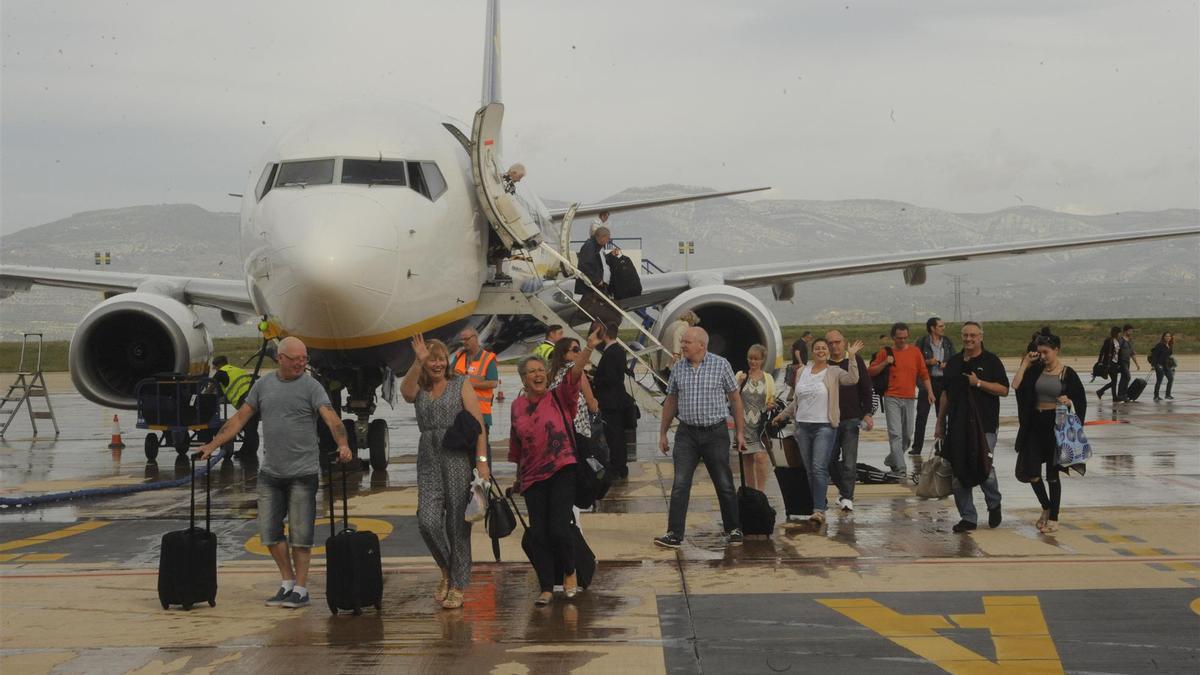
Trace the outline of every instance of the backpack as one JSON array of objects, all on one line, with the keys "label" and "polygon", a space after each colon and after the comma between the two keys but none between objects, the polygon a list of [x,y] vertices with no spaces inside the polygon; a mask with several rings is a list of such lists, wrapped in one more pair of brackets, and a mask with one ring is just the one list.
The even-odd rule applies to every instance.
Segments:
[{"label": "backpack", "polygon": [[[871,381],[875,393],[882,397],[887,389],[889,384],[891,365],[887,365],[879,374],[871,377]],[[893,348],[889,347],[883,347],[888,356],[894,356]]]}]

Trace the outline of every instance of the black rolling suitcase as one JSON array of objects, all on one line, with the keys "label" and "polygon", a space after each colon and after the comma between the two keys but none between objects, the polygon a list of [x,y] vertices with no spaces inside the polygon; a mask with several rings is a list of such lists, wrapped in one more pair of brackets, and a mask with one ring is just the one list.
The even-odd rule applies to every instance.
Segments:
[{"label": "black rolling suitcase", "polygon": [[743,453],[737,453],[739,460],[739,477],[741,485],[737,491],[737,498],[741,528],[745,535],[770,535],[774,532],[776,513],[764,492],[746,486],[744,475],[744,457]]},{"label": "black rolling suitcase", "polygon": [[[158,595],[164,610],[173,605],[180,605],[185,610],[190,610],[192,605],[207,601],[210,606],[215,606],[217,590],[216,535],[210,531],[210,513],[211,505],[209,473],[205,476],[206,507],[205,528],[196,528],[195,517],[195,456],[192,460],[190,510],[190,526],[185,530],[169,532],[162,537],[158,583]],[[206,467],[211,468],[207,460]]]},{"label": "black rolling suitcase", "polygon": [[1135,378],[1128,386],[1126,394],[1129,401],[1136,401],[1144,391],[1147,385],[1147,381],[1142,378]]},{"label": "black rolling suitcase", "polygon": [[774,454],[777,450],[768,451],[774,466],[774,471],[783,499],[787,516],[811,516],[813,511],[813,499],[807,473],[803,467],[795,440],[790,436],[774,439],[784,459],[784,466],[780,466]]},{"label": "black rolling suitcase", "polygon": [[330,536],[326,541],[326,596],[329,609],[334,616],[341,610],[348,610],[359,616],[364,606],[373,606],[377,611],[381,610],[383,581],[379,538],[374,532],[350,530],[348,519],[348,495],[346,479],[347,467],[342,464],[343,508],[343,528],[340,532],[336,531],[333,483],[333,467],[331,463],[329,474],[328,494],[330,506]]}]

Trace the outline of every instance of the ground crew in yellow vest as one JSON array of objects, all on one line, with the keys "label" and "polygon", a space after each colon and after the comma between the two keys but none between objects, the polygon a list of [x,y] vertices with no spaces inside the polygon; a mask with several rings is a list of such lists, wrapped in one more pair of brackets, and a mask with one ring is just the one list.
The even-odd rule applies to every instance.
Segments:
[{"label": "ground crew in yellow vest", "polygon": [[[220,355],[213,358],[212,365],[215,371],[211,379],[221,391],[226,401],[236,410],[241,406],[253,383],[253,379],[250,373],[243,369],[229,364],[226,356]],[[239,453],[243,458],[256,455],[259,444],[258,424],[259,420],[257,413],[246,425],[243,429],[243,442]]]},{"label": "ground crew in yellow vest", "polygon": [[489,431],[492,421],[492,406],[494,395],[499,384],[499,377],[495,354],[483,348],[480,342],[478,332],[473,328],[465,328],[459,335],[462,347],[455,356],[452,366],[455,373],[467,376],[477,395],[485,427]]},{"label": "ground crew in yellow vest", "polygon": [[549,363],[553,353],[555,345],[563,336],[563,326],[556,324],[552,324],[547,327],[543,341],[533,349],[533,353]]}]

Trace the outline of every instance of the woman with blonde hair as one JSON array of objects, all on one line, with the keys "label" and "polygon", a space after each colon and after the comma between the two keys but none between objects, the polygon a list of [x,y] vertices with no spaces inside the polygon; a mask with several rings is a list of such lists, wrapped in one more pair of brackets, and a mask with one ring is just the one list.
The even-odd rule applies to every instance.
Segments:
[{"label": "woman with blonde hair", "polygon": [[743,463],[742,470],[746,477],[747,486],[764,492],[770,469],[770,463],[767,455],[769,439],[764,439],[762,427],[766,420],[764,416],[775,402],[775,383],[773,378],[765,373],[764,366],[768,351],[763,345],[754,344],[747,351],[748,371],[737,373],[736,378],[744,407],[746,436],[746,458],[739,457],[738,461]]},{"label": "woman with blonde hair", "polygon": [[418,524],[420,533],[440,569],[442,577],[433,597],[447,610],[463,606],[463,594],[469,583],[472,562],[470,536],[471,524],[464,519],[473,467],[485,481],[490,479],[485,434],[479,432],[473,454],[442,447],[445,434],[462,410],[473,416],[482,431],[483,422],[476,393],[449,369],[449,349],[439,340],[426,341],[420,333],[412,339],[414,359],[401,384],[401,394],[405,401],[414,404],[420,435],[417,460]]}]

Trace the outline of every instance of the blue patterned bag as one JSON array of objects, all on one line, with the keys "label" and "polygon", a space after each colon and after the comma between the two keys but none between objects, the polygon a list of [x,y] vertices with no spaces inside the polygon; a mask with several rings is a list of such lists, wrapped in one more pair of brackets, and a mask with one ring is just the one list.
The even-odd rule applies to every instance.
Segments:
[{"label": "blue patterned bag", "polygon": [[1056,464],[1063,467],[1086,463],[1092,457],[1092,449],[1084,433],[1083,425],[1078,416],[1072,412],[1065,406],[1059,405],[1057,411],[1055,432],[1057,445]]}]

